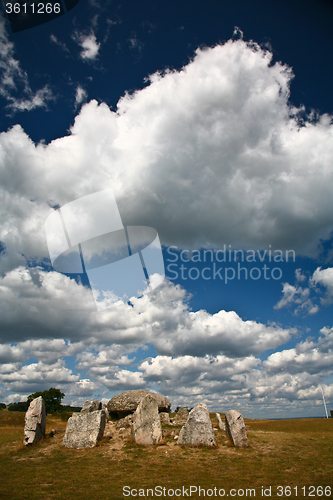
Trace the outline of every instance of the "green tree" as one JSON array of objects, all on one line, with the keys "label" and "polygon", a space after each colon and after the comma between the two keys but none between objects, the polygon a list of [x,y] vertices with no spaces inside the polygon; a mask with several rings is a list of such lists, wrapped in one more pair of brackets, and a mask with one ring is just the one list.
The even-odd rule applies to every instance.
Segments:
[{"label": "green tree", "polygon": [[42,392],[37,392],[28,396],[27,403],[30,404],[32,400],[42,395],[44,401],[46,413],[53,413],[61,409],[61,400],[66,395],[59,390],[61,389],[51,388]]}]

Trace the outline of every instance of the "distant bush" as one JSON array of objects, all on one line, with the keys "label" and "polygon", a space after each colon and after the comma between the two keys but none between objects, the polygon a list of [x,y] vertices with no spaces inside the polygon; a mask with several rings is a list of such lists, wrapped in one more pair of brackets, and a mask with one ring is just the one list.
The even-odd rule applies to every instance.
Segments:
[{"label": "distant bush", "polygon": [[60,412],[80,412],[82,408],[83,407],[78,407],[66,405],[61,405],[59,410],[57,411]]},{"label": "distant bush", "polygon": [[17,403],[12,403],[7,406],[8,411],[12,411],[25,412],[27,411],[29,405],[28,402],[15,402]]},{"label": "distant bush", "polygon": [[72,412],[63,411],[60,413],[60,417],[62,421],[68,421],[68,419],[72,416]]},{"label": "distant bush", "polygon": [[2,403],[0,403],[0,410],[2,410],[6,408],[6,404]]},{"label": "distant bush", "polygon": [[[56,418],[60,418],[62,421],[66,421],[71,417],[73,413],[77,412],[77,410],[74,410],[73,407],[68,406],[69,410],[64,410],[63,408],[59,411],[56,412],[51,415]],[[81,408],[80,409],[81,411]]]}]

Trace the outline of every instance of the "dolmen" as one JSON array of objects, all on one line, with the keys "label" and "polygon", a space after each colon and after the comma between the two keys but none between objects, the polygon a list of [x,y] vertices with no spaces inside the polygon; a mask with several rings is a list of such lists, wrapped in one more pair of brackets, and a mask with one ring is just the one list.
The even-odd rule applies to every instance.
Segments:
[{"label": "dolmen", "polygon": [[235,447],[243,448],[247,448],[248,446],[247,438],[246,429],[243,418],[240,412],[236,410],[230,410],[225,413],[225,424],[227,437],[229,438]]},{"label": "dolmen", "polygon": [[24,445],[32,445],[38,442],[45,435],[46,419],[46,414],[44,402],[42,395],[32,400],[27,411],[25,415],[24,440]]},{"label": "dolmen", "polygon": [[152,394],[147,394],[140,402],[135,411],[131,427],[131,437],[135,443],[146,446],[158,444],[162,439],[162,431],[159,413],[158,401],[153,396]]},{"label": "dolmen", "polygon": [[158,412],[170,412],[171,403],[167,398],[160,395],[161,394],[153,393],[148,391],[140,390],[136,390],[132,391],[129,391],[122,393],[117,394],[110,399],[107,405],[107,408],[110,414],[116,414],[118,418],[123,418],[132,413],[134,413],[143,398],[149,394],[156,400],[158,407]]},{"label": "dolmen", "polygon": [[203,445],[211,447],[216,446],[214,435],[214,433],[207,406],[203,403],[200,403],[190,411],[187,422],[181,429],[177,443],[180,445],[193,446]]},{"label": "dolmen", "polygon": [[105,427],[106,419],[106,414],[104,410],[96,410],[94,411],[90,411],[77,413],[73,413],[71,417],[68,419],[63,444],[66,448],[75,448],[77,449],[94,447],[98,441],[102,439]]}]

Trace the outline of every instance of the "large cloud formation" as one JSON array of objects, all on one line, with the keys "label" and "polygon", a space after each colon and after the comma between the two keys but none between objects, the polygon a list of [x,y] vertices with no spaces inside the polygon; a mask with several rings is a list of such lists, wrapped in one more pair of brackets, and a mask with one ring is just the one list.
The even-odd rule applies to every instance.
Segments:
[{"label": "large cloud formation", "polygon": [[[319,385],[323,379],[329,380],[333,373],[333,333],[331,328],[323,328],[317,341],[308,339],[279,352],[268,353],[288,343],[297,331],[251,321],[244,321],[233,311],[210,314],[204,311],[192,312],[188,304],[186,291],[179,286],[166,281],[149,296],[133,299],[133,305],[127,304],[98,313],[94,309],[89,291],[73,280],[56,273],[37,270],[33,274],[22,267],[7,274],[0,284],[2,295],[1,321],[2,343],[0,347],[0,397],[8,401],[17,400],[35,391],[52,386],[61,387],[67,396],[67,402],[80,404],[88,397],[108,397],[115,392],[132,389],[149,388],[157,390],[169,397],[174,405],[182,404],[190,406],[203,400],[213,409],[240,408],[249,415],[257,416],[264,406],[266,415],[306,412],[313,414],[321,396]],[[333,384],[323,384],[327,398],[333,395]],[[76,300],[81,301],[85,309],[78,311]],[[266,350],[269,355],[261,357]],[[11,302],[5,301],[8,294]]]},{"label": "large cloud formation", "polygon": [[61,205],[81,196],[109,187],[113,188],[124,223],[149,225],[157,229],[164,244],[183,246],[231,244],[235,247],[259,247],[292,248],[304,254],[314,255],[320,239],[328,238],[333,226],[333,200],[331,194],[333,140],[331,118],[326,115],[300,123],[299,113],[288,103],[291,69],[279,63],[271,64],[272,54],[242,40],[238,40],[204,50],[198,49],[193,60],[180,71],[169,71],[152,75],[146,87],[119,100],[117,112],[111,111],[106,104],[93,101],[83,106],[68,136],[56,140],[47,145],[35,145],[18,125],[0,136],[0,164],[2,239],[15,261],[5,263],[8,267],[16,264],[20,254],[32,257],[47,257],[43,222],[56,204]]},{"label": "large cloud formation", "polygon": [[[124,224],[152,226],[158,230],[162,244],[183,247],[231,244],[235,248],[266,248],[293,249],[305,255],[315,255],[319,241],[329,237],[333,226],[332,176],[333,130],[330,116],[312,116],[301,121],[302,112],[289,104],[290,68],[280,63],[272,64],[272,54],[253,43],[237,40],[205,49],[198,49],[192,61],[179,71],[168,71],[152,75],[144,88],[119,100],[117,111],[93,101],[83,106],[67,136],[46,144],[34,144],[19,125],[0,135],[0,275],[0,318],[1,344],[0,397],[9,400],[35,391],[44,380],[46,388],[59,384],[74,401],[92,394],[109,395],[111,391],[143,387],[156,388],[176,402],[191,405],[203,397],[210,407],[242,403],[244,411],[256,405],[274,406],[317,404],[319,380],[332,376],[332,331],[327,328],[317,342],[305,341],[290,349],[263,357],[262,353],[286,344],[296,332],[290,329],[243,320],[234,312],[220,311],[215,314],[190,311],[184,289],[166,282],[152,294],[116,308],[97,313],[89,289],[63,275],[47,270],[40,264],[49,262],[44,230],[45,220],[55,207],[99,190],[110,188],[114,191]],[[290,285],[285,289],[280,308],[292,302],[306,303],[309,293]],[[317,271],[312,280],[331,290],[331,275]],[[143,359],[144,349],[153,349],[155,357]],[[327,384],[326,395],[332,394],[332,385]]]}]

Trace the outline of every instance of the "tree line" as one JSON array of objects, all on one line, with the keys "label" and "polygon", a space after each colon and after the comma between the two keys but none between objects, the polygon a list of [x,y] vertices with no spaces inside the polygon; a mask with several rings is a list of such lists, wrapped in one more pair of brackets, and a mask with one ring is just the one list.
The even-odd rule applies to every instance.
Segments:
[{"label": "tree line", "polygon": [[52,388],[52,387],[48,390],[36,392],[28,396],[27,401],[23,402],[17,402],[8,404],[0,403],[0,409],[4,409],[6,408],[10,411],[26,412],[32,400],[40,396],[42,396],[45,405],[45,409],[47,414],[51,414],[56,412],[69,411],[80,411],[82,407],[77,407],[65,406],[61,404],[63,397],[64,399],[65,394],[60,391],[60,389]]}]

